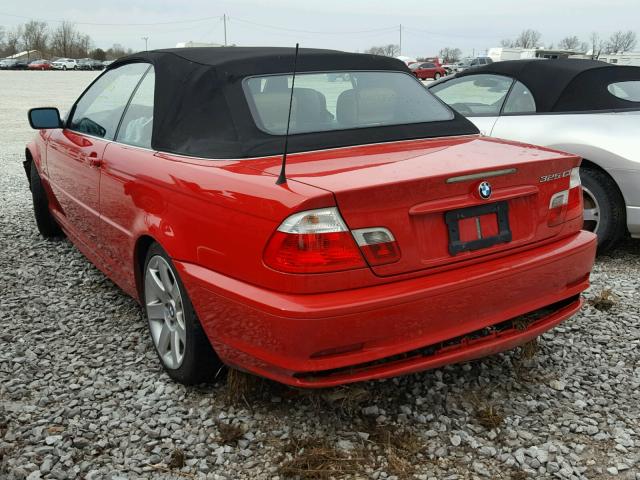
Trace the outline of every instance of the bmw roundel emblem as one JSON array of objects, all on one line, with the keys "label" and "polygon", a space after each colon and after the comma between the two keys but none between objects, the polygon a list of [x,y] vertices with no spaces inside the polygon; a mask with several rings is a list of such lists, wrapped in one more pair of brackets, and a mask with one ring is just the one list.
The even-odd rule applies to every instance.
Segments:
[{"label": "bmw roundel emblem", "polygon": [[486,200],[490,198],[492,193],[492,188],[489,182],[485,181],[484,181],[479,184],[478,188],[478,192],[481,198]]}]

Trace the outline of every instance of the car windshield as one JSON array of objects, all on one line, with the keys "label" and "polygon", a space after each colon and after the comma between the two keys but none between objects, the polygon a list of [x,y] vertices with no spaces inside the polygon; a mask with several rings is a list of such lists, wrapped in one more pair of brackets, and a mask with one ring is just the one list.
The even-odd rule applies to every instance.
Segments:
[{"label": "car windshield", "polygon": [[[303,133],[453,120],[453,112],[423,87],[414,77],[402,72],[352,71],[347,72],[307,73],[296,75],[291,112],[290,133]],[[243,85],[257,127],[270,134],[282,136],[286,131],[292,80],[292,75],[272,75],[245,78]]]},{"label": "car windshield", "polygon": [[410,65],[409,64],[409,68],[412,70],[418,69],[419,68],[421,64],[419,63],[414,63]]}]

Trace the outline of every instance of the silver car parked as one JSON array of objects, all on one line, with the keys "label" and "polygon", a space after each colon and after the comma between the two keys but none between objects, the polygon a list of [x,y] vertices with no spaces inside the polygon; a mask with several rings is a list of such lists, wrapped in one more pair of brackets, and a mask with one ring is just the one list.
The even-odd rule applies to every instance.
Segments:
[{"label": "silver car parked", "polygon": [[485,135],[539,145],[569,152],[583,157],[581,176],[583,188],[585,228],[597,233],[600,252],[611,249],[627,231],[635,238],[640,238],[640,67],[618,66],[591,60],[566,59],[545,61],[525,60],[498,62],[456,74],[429,85],[431,91],[474,123]]}]

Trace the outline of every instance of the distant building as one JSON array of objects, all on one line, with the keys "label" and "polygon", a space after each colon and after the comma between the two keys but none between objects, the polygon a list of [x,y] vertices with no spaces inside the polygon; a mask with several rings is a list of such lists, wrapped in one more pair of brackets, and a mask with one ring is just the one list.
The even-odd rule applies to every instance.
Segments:
[{"label": "distant building", "polygon": [[181,42],[176,44],[176,48],[183,48],[204,47],[222,47],[223,45],[216,43],[211,43],[197,42],[189,41],[187,42]]},{"label": "distant building", "polygon": [[416,58],[412,57],[404,56],[396,56],[395,58],[402,61],[406,64],[409,65],[409,64],[417,62]]},{"label": "distant building", "polygon": [[612,64],[623,65],[640,66],[640,52],[626,52],[622,53],[601,54],[598,59],[605,62]]},{"label": "distant building", "polygon": [[30,50],[26,51],[20,52],[8,57],[9,58],[18,60],[27,61],[35,60],[43,58],[42,52],[35,50]]},{"label": "distant building", "polygon": [[516,48],[497,47],[489,49],[488,56],[495,62],[508,60],[531,59],[539,58],[540,59],[549,59],[568,58],[572,56],[578,55],[581,53],[570,50],[535,48],[530,49]]}]

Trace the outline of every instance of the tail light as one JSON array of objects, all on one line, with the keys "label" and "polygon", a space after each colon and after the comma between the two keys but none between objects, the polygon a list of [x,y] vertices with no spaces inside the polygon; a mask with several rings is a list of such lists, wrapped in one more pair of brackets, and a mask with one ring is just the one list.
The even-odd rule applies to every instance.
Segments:
[{"label": "tail light", "polygon": [[571,169],[569,184],[569,189],[554,194],[550,199],[548,221],[548,226],[555,226],[582,215],[582,193],[581,184],[578,167]]},{"label": "tail light", "polygon": [[265,250],[264,257],[265,264],[276,270],[291,273],[319,273],[339,271],[387,264],[400,260],[400,250],[392,233],[384,227],[367,228],[350,231],[335,207],[296,213],[285,219],[271,238]]},{"label": "tail light", "polygon": [[400,259],[400,252],[399,247],[393,235],[388,229],[381,227],[352,230],[352,234],[370,266],[376,266],[395,262]]},{"label": "tail light", "polygon": [[297,213],[287,218],[278,228],[270,240],[264,254],[264,260],[267,265],[277,270],[290,273],[319,273],[361,268],[367,266],[349,230],[335,207]]}]

